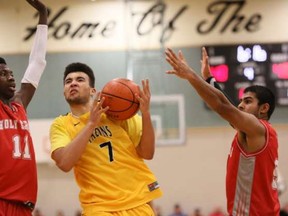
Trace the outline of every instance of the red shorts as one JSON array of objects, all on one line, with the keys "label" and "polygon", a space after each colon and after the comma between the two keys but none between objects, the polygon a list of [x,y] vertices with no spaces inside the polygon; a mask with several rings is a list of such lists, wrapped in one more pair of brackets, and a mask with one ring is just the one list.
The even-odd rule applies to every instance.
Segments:
[{"label": "red shorts", "polygon": [[10,215],[17,216],[32,216],[32,210],[23,204],[19,202],[10,201],[6,200],[0,199],[0,216],[6,216]]}]

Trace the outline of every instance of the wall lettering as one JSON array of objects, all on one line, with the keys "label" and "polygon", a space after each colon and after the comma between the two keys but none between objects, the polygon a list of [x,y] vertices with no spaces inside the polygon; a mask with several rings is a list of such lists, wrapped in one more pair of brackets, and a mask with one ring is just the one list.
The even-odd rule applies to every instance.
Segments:
[{"label": "wall lettering", "polygon": [[[137,26],[137,34],[140,36],[147,35],[153,31],[156,27],[163,29],[159,40],[161,44],[162,43],[169,40],[168,39],[172,36],[173,31],[175,31],[175,23],[178,18],[184,13],[184,11],[188,9],[187,5],[182,6],[179,11],[177,11],[175,15],[166,23],[164,22],[165,13],[167,5],[165,4],[160,2],[160,3],[153,5],[148,11],[141,14],[139,14],[143,17],[141,18],[139,23]],[[146,29],[142,26],[148,26],[148,28]],[[133,13],[134,16],[138,14]],[[148,25],[147,24],[148,21]]]},{"label": "wall lettering", "polygon": [[[208,34],[217,30],[222,34],[227,32],[236,33],[243,31],[250,33],[259,31],[262,18],[262,15],[258,13],[250,14],[251,15],[242,12],[247,2],[242,0],[236,0],[232,1],[228,0],[219,0],[207,5],[207,13],[212,17],[211,20],[205,19],[195,24],[195,30],[197,34]],[[100,37],[109,39],[117,34],[116,30],[117,24],[121,21],[114,17],[104,22],[102,21],[86,21],[79,24],[75,24],[65,17],[70,8],[67,5],[55,12],[50,9],[49,12],[49,38],[55,40],[60,40],[68,38],[72,40],[87,38],[85,39],[93,39]],[[135,26],[132,26],[139,37],[144,37],[160,29],[160,33],[159,38],[156,38],[161,44],[169,40],[177,29],[177,22],[182,15],[189,9],[188,5],[179,6],[179,9],[168,18],[166,13],[168,5],[162,2],[157,2],[145,11],[144,10],[139,12],[139,8],[137,8],[137,12],[131,10],[131,18],[137,18],[138,22]],[[26,34],[23,40],[26,41],[30,40],[35,33],[36,29],[36,25],[26,28]],[[37,13],[33,18],[38,19]]]},{"label": "wall lettering", "polygon": [[[229,30],[233,33],[238,33],[243,30],[250,32],[254,32],[260,29],[259,28],[260,22],[262,18],[261,14],[257,13],[253,14],[250,16],[240,14],[240,12],[244,7],[247,1],[239,0],[235,1],[225,0],[220,1],[216,1],[208,5],[207,10],[210,15],[214,15],[214,19],[211,23],[207,20],[201,21],[197,26],[197,32],[200,34],[207,34],[211,32],[218,27],[220,28],[220,33],[223,33]],[[223,18],[225,14],[231,11],[232,10],[232,15],[228,19],[223,21]],[[225,24],[220,27],[220,21]],[[233,10],[233,6],[235,9]]]},{"label": "wall lettering", "polygon": [[[49,28],[49,37],[56,40],[60,40],[68,37],[71,39],[77,39],[86,37],[88,39],[92,39],[98,36],[106,38],[111,37],[116,34],[115,29],[117,24],[117,20],[110,20],[105,23],[97,22],[85,22],[75,27],[75,24],[63,19],[63,15],[69,10],[68,6],[62,8],[53,15],[51,10],[49,10],[49,20],[48,24]],[[175,24],[177,19],[187,10],[188,6],[182,6],[171,19],[170,18],[166,24],[164,21],[164,17],[167,5],[163,3],[157,3],[149,9],[140,14],[136,14],[132,12],[132,16],[139,15],[141,16],[139,22],[136,26],[136,31],[137,35],[142,36],[148,35],[154,31],[157,27],[163,29],[159,39],[161,43],[168,40],[172,35],[173,31],[176,29]],[[36,26],[32,27],[26,27],[27,33],[28,34],[24,37],[24,41],[28,41],[35,34],[36,30]],[[38,20],[37,15],[34,15],[34,18]],[[144,24],[149,27],[144,29]]]},{"label": "wall lettering", "polygon": [[[116,21],[112,20],[108,21],[103,24],[99,22],[85,22],[75,27],[71,22],[62,19],[64,13],[68,11],[70,7],[64,7],[58,11],[55,15],[51,17],[52,10],[49,10],[49,19],[48,23],[49,31],[49,38],[52,38],[56,40],[60,40],[68,37],[72,39],[77,39],[85,37],[89,39],[91,38],[95,38],[97,35],[103,37],[111,37],[115,31]],[[36,26],[32,27],[26,27],[27,34],[24,38],[24,42],[28,40],[35,34],[36,30]],[[38,17],[34,16],[36,18]]]}]

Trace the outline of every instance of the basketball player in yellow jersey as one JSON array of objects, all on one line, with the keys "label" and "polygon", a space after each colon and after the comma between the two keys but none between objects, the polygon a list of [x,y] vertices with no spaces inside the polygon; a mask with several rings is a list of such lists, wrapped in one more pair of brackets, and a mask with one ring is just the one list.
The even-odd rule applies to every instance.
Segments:
[{"label": "basketball player in yellow jersey", "polygon": [[75,179],[80,188],[80,193],[79,197],[83,210],[82,215],[87,216],[153,216],[154,214],[152,209],[148,203],[163,195],[156,178],[146,165],[143,159],[152,159],[155,151],[155,136],[150,114],[150,90],[148,80],[141,81],[143,88],[137,96],[140,103],[140,109],[142,116],[137,115],[125,121],[114,121],[108,118],[105,113],[109,107],[101,108],[104,98],[99,101],[100,95],[94,87],[95,80],[93,72],[87,65],[80,63],[72,63],[66,67],[64,74],[64,96],[70,107],[71,112],[55,119],[50,128],[51,156],[61,170],[67,172],[74,168]]}]

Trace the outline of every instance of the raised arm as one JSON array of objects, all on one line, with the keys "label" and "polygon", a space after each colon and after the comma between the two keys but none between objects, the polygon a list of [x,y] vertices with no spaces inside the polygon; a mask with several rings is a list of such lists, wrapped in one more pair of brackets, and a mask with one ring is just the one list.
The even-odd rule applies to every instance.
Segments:
[{"label": "raised arm", "polygon": [[48,14],[46,6],[42,2],[38,0],[26,0],[29,4],[37,10],[39,14],[39,19],[36,32],[35,37],[30,54],[29,59],[29,63],[24,75],[21,81],[21,85],[20,89],[15,96],[15,100],[22,104],[26,109],[34,94],[40,80],[42,74],[46,66],[46,49],[48,29],[47,22],[47,18]]},{"label": "raised arm", "polygon": [[263,125],[259,121],[254,115],[241,111],[234,106],[225,96],[222,92],[210,85],[202,78],[191,68],[188,65],[181,51],[179,51],[178,57],[170,48],[165,51],[166,55],[166,59],[173,69],[166,72],[169,74],[173,74],[181,78],[188,80],[189,82],[197,92],[200,97],[206,102],[209,107],[220,115],[224,119],[234,126],[237,130],[242,132],[246,134],[250,137],[258,134],[263,135],[263,131],[265,132]]},{"label": "raised arm", "polygon": [[149,80],[145,79],[147,80],[142,80],[142,82],[143,90],[141,91],[139,96],[137,96],[140,103],[140,110],[142,114],[142,134],[140,142],[138,146],[137,147],[137,153],[143,158],[149,160],[153,158],[155,150],[155,137],[154,130],[151,118],[150,109],[150,98],[151,96],[149,84]]},{"label": "raised arm", "polygon": [[39,12],[39,19],[38,24],[41,25],[47,25],[48,12],[46,7],[41,1],[37,0],[26,0],[27,2]]},{"label": "raised arm", "polygon": [[183,79],[186,79],[194,88],[202,99],[214,110],[221,113],[221,109],[218,108],[225,105],[229,107],[230,103],[220,91],[211,86],[194,71],[187,63],[181,51],[179,51],[178,56],[170,49],[169,48],[165,50],[166,55],[166,59],[169,64],[173,67],[173,70],[169,70],[168,69],[167,74],[173,74]]},{"label": "raised arm", "polygon": [[206,47],[202,47],[202,52],[201,69],[201,74],[204,80],[214,87],[222,92],[231,103],[235,106],[237,106],[229,97],[216,80],[211,72],[210,66],[209,63],[209,57],[205,48]]}]

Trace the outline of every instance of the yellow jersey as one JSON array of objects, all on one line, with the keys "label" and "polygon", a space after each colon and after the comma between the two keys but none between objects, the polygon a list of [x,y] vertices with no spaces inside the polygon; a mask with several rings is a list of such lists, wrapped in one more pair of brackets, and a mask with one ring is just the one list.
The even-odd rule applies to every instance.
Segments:
[{"label": "yellow jersey", "polygon": [[[74,173],[76,181],[80,189],[79,198],[84,212],[111,211],[119,211],[134,208],[161,196],[162,192],[154,175],[147,166],[142,158],[137,155],[136,148],[140,141],[142,133],[142,118],[138,115],[124,121],[115,121],[111,120],[104,114],[102,114],[99,126],[95,128],[83,153],[74,168]],[[72,141],[77,134],[81,131],[88,121],[90,113],[84,114],[77,119],[70,113],[64,116],[60,116],[54,120],[51,126],[50,131],[51,153],[59,148],[64,147]]]}]

